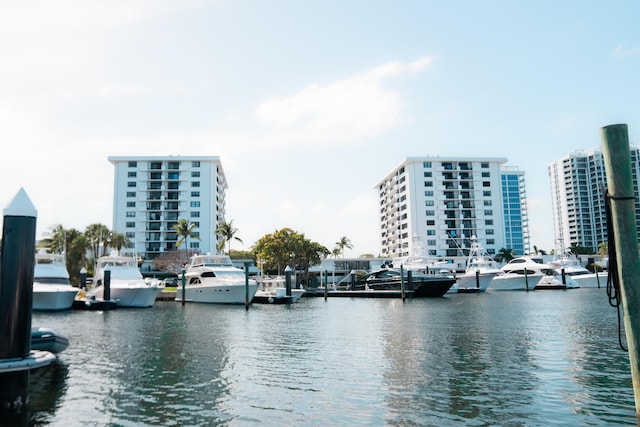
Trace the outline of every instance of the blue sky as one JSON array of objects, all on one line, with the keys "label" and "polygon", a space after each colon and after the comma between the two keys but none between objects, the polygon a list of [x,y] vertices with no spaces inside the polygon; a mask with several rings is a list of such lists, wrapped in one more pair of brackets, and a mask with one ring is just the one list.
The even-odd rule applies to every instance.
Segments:
[{"label": "blue sky", "polygon": [[108,156],[147,155],[219,155],[228,180],[227,220],[232,220],[244,244],[232,243],[232,249],[248,249],[263,235],[288,226],[331,249],[342,236],[347,236],[355,247],[345,255],[379,254],[377,193],[372,187],[406,157],[429,155],[507,157],[510,165],[526,171],[531,244],[550,250],[554,241],[547,165],[571,152],[601,147],[600,127],[616,123],[628,123],[631,143],[637,146],[640,123],[640,2],[630,0],[602,1],[267,1],[133,0],[101,2],[56,1],[0,2],[0,138],[5,148],[0,176],[0,199],[5,207],[22,187],[38,211],[38,238],[56,224],[81,230],[93,222],[112,226],[113,172]]}]

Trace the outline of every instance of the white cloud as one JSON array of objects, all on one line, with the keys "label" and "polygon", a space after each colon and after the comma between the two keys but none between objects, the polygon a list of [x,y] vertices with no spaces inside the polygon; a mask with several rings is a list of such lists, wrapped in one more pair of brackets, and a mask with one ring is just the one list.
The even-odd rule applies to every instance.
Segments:
[{"label": "white cloud", "polygon": [[622,46],[619,45],[613,50],[612,55],[615,58],[623,58],[627,57],[640,55],[640,46],[632,48],[628,48],[626,49]]},{"label": "white cloud", "polygon": [[422,58],[408,65],[400,62],[388,63],[351,77],[332,83],[322,85],[317,83],[311,84],[295,95],[269,100],[259,106],[256,113],[260,122],[285,135],[284,139],[289,139],[286,135],[293,136],[290,142],[301,141],[294,136],[303,133],[316,140],[338,143],[377,135],[398,124],[398,119],[404,107],[399,93],[384,88],[382,84],[385,79],[409,72],[414,73],[421,71],[432,62],[429,58]]}]

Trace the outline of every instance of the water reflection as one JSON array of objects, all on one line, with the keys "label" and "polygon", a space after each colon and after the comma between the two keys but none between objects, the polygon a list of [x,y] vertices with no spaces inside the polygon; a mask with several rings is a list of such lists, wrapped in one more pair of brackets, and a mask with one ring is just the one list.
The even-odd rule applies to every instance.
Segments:
[{"label": "water reflection", "polygon": [[50,380],[37,383],[41,388],[33,393],[32,425],[191,425],[445,425],[519,425],[636,423],[628,356],[617,347],[615,315],[601,289],[568,291],[514,292],[456,295],[440,299],[408,300],[375,300],[306,298],[294,305],[256,305],[249,309],[192,304],[160,303],[150,309],[139,309],[58,314],[37,314],[33,322],[65,333],[71,340]]}]

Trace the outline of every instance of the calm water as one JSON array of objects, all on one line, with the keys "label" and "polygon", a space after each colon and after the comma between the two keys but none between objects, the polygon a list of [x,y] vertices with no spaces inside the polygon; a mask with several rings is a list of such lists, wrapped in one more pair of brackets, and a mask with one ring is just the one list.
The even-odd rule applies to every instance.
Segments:
[{"label": "calm water", "polygon": [[75,311],[55,314],[34,313],[33,324],[52,328],[68,336],[71,342],[58,363],[33,376],[31,425],[64,426],[350,425],[589,425],[636,424],[628,354],[618,347],[616,310],[608,305],[605,289],[580,289],[563,291],[505,292],[451,295],[444,298],[416,300],[307,298],[292,306],[254,305],[247,311],[241,306],[216,306],[159,302],[151,309],[120,309],[108,312]]}]

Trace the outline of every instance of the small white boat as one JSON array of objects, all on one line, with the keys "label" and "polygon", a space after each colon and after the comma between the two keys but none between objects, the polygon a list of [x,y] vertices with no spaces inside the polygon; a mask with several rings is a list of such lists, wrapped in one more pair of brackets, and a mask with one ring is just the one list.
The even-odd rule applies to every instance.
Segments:
[{"label": "small white boat", "polygon": [[[253,279],[247,279],[244,270],[234,266],[229,256],[205,254],[192,256],[191,261],[185,271],[186,282],[184,289],[184,296],[185,302],[194,302],[218,304],[245,304],[248,295],[248,303],[252,302],[258,288],[257,282]],[[182,301],[182,290],[178,289],[175,300]]]},{"label": "small white boat", "polygon": [[561,275],[563,270],[565,275],[569,277],[578,284],[580,288],[593,288],[602,287],[606,288],[608,277],[608,272],[604,271],[596,273],[593,273],[585,267],[581,265],[578,259],[566,257],[565,257],[552,261],[551,264],[556,268],[556,272]]},{"label": "small white boat", "polygon": [[45,249],[41,249],[36,253],[35,260],[33,282],[33,298],[32,309],[35,311],[61,311],[70,310],[80,289],[71,285],[68,272],[66,266],[65,255],[49,253]]},{"label": "small white boat", "polygon": [[275,304],[284,303],[292,303],[298,301],[306,292],[306,290],[302,288],[295,288],[292,284],[291,293],[288,297],[286,286],[286,278],[282,276],[277,276],[275,277],[263,277],[258,280],[258,290],[257,290],[253,301],[257,303],[271,303]]},{"label": "small white boat", "polygon": [[163,288],[161,281],[157,280],[145,280],[139,270],[136,258],[128,256],[119,255],[117,251],[113,251],[110,255],[98,258],[94,274],[94,286],[86,292],[86,299],[104,299],[104,281],[105,271],[108,269],[110,273],[110,300],[116,300],[116,307],[152,307]]},{"label": "small white boat", "polygon": [[544,263],[542,258],[526,256],[522,256],[513,259],[501,268],[504,273],[494,276],[490,285],[491,289],[496,291],[515,290],[534,290],[539,281],[545,276],[549,276],[553,277],[555,274],[553,266]]},{"label": "small white boat", "polygon": [[459,292],[464,292],[474,288],[478,291],[485,291],[491,284],[495,276],[503,273],[494,260],[489,255],[483,247],[477,242],[477,238],[472,235],[471,244],[464,273],[457,276],[456,286]]}]

